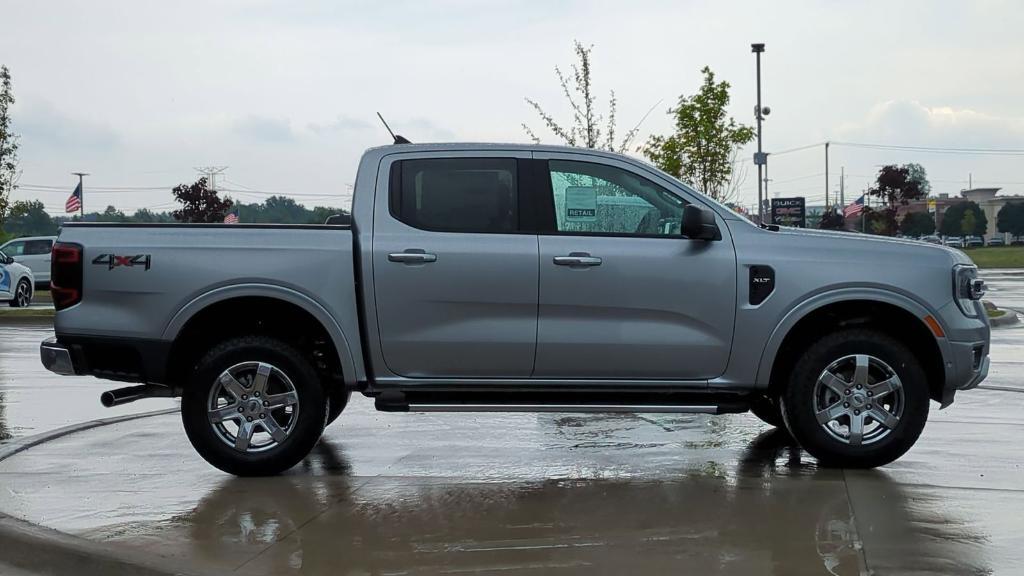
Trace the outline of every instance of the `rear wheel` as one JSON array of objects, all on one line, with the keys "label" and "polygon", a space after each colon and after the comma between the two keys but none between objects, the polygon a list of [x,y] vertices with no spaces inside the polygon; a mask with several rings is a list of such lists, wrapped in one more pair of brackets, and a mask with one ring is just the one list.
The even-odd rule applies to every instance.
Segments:
[{"label": "rear wheel", "polygon": [[764,422],[774,427],[784,427],[784,425],[779,400],[776,396],[765,395],[757,397],[751,402],[750,411],[757,417]]},{"label": "rear wheel", "polygon": [[19,281],[14,292],[13,297],[9,302],[10,307],[26,307],[30,305],[32,292],[30,284],[28,280],[23,278],[23,279]]},{"label": "rear wheel", "polygon": [[904,344],[882,332],[865,329],[850,329],[830,334],[810,346],[794,368],[789,385],[781,397],[782,415],[791,433],[807,451],[825,465],[866,468],[884,465],[900,457],[916,442],[927,420],[930,396],[924,371],[916,358]]},{"label": "rear wheel", "polygon": [[328,398],[312,365],[295,349],[283,342],[267,337],[254,336],[230,339],[216,346],[198,364],[191,383],[185,388],[182,403],[182,418],[187,435],[198,453],[212,465],[228,473],[243,476],[272,475],[291,468],[307,455],[319,439],[327,418]]},{"label": "rear wheel", "polygon": [[326,424],[328,425],[334,422],[341,414],[347,405],[351,395],[351,391],[341,387],[336,387],[329,392],[330,404]]}]

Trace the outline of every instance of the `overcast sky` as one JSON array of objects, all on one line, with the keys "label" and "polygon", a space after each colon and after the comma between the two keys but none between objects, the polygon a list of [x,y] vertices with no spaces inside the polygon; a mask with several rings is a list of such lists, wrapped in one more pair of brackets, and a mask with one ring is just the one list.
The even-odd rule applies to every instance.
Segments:
[{"label": "overcast sky", "polygon": [[[662,102],[641,127],[639,139],[670,129],[666,110],[680,94],[696,91],[704,64],[732,84],[732,115],[751,124],[756,91],[750,42],[766,42],[763,64],[764,102],[773,109],[763,131],[767,152],[832,141],[963,148],[1024,149],[1024,3],[1013,1],[746,2],[497,0],[345,1],[49,1],[0,0],[0,62],[10,67],[15,86],[14,126],[21,135],[22,185],[66,186],[67,191],[18,190],[15,198],[39,198],[56,214],[76,181],[70,171],[87,171],[85,209],[170,208],[169,186],[196,180],[196,166],[227,165],[223,187],[262,191],[232,195],[245,201],[261,200],[270,192],[283,192],[306,204],[345,205],[361,150],[390,141],[373,113],[381,111],[396,131],[415,141],[527,141],[521,123],[529,123],[546,142],[556,143],[522,99],[532,97],[561,119],[567,112],[553,69],[573,63],[572,39],[593,44],[594,78],[603,106],[610,88],[618,94],[620,132],[634,125],[652,105]],[[975,185],[1003,186],[1005,194],[1024,193],[1024,155],[932,154],[836,146],[831,147],[831,188],[837,189],[840,166],[847,171],[847,201],[856,197],[882,163],[919,161],[927,168],[935,192],[959,192],[972,172]],[[804,195],[812,205],[824,201],[824,149],[818,147],[772,158],[770,195]],[[751,170],[741,193],[744,204],[756,203],[756,172]],[[134,188],[99,193],[88,188]]]}]

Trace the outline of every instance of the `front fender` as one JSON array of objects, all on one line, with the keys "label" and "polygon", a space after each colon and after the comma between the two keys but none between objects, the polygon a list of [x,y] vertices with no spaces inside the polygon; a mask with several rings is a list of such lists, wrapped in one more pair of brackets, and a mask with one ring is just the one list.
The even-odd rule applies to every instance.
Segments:
[{"label": "front fender", "polygon": [[[908,294],[872,287],[850,287],[823,292],[815,294],[798,303],[789,310],[773,331],[764,348],[761,355],[756,378],[757,388],[766,388],[769,384],[774,362],[785,338],[798,322],[814,311],[831,304],[854,300],[879,302],[896,306],[908,311],[923,321],[924,316],[932,315],[945,332],[947,329],[941,315],[926,304],[917,300]],[[949,370],[948,359],[951,353],[950,343],[944,338],[934,338],[942,355],[944,367]]]},{"label": "front fender", "polygon": [[163,331],[161,339],[167,341],[173,341],[191,318],[209,306],[222,301],[240,297],[265,297],[278,299],[297,306],[309,313],[325,328],[333,341],[342,365],[349,368],[342,371],[346,385],[353,386],[357,383],[359,365],[356,361],[349,341],[344,332],[333,317],[319,303],[307,296],[293,289],[275,285],[255,283],[248,283],[221,287],[207,291],[181,307],[170,319]]}]

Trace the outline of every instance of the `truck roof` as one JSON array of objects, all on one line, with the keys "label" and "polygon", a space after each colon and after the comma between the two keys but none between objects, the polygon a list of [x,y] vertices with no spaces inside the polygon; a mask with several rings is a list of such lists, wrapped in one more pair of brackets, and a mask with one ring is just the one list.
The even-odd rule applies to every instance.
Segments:
[{"label": "truck roof", "polygon": [[580,153],[611,158],[624,159],[635,162],[639,161],[646,164],[647,162],[639,158],[620,153],[588,148],[556,145],[521,143],[450,142],[438,143],[390,144],[367,149],[367,153],[377,153],[382,156],[390,153],[401,152],[461,151],[516,151]]}]

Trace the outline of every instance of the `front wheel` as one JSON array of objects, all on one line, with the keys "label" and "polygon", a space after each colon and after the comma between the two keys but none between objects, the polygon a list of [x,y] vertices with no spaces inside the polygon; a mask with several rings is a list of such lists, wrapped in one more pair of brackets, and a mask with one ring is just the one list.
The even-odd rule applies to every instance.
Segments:
[{"label": "front wheel", "polygon": [[870,468],[890,463],[905,453],[916,442],[927,420],[930,396],[924,371],[916,358],[904,344],[884,333],[866,329],[849,329],[829,334],[810,346],[796,364],[788,387],[782,395],[782,414],[789,431],[807,451],[825,465],[859,468]]},{"label": "front wheel", "polygon": [[327,418],[328,398],[312,365],[296,350],[284,342],[260,335],[230,339],[214,347],[199,363],[191,381],[185,388],[182,403],[182,418],[187,435],[198,453],[212,465],[226,472],[241,476],[273,475],[291,468],[309,453],[321,435]]}]

